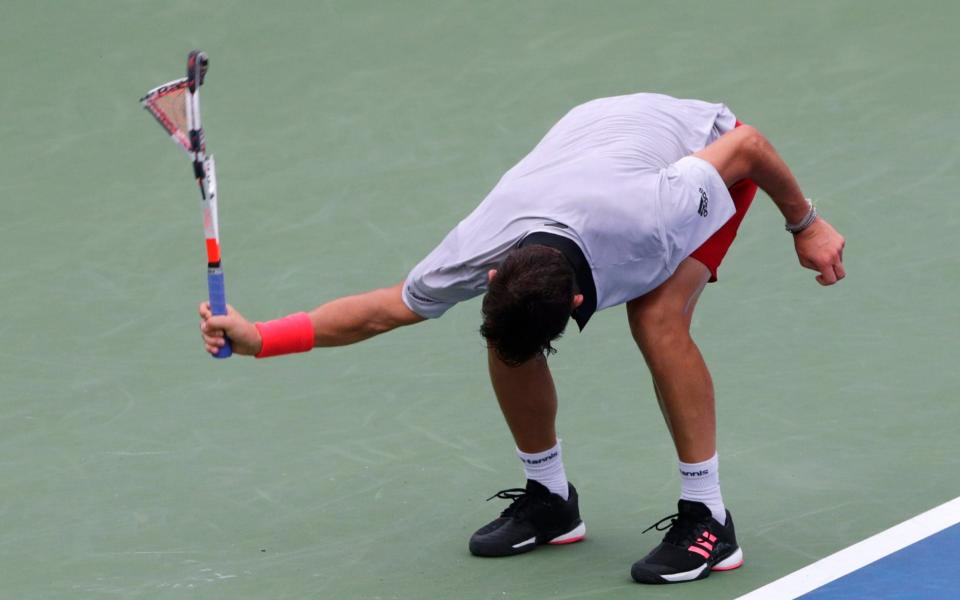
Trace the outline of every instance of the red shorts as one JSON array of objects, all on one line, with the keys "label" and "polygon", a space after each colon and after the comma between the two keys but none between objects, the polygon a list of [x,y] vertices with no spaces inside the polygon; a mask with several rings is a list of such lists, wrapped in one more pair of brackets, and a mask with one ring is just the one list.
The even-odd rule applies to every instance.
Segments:
[{"label": "red shorts", "polygon": [[[739,227],[756,194],[758,187],[752,180],[745,179],[737,182],[729,188],[735,209],[735,213],[728,221],[694,252],[690,256],[702,263],[708,268],[711,274],[710,282],[717,281],[717,270],[735,238]],[[735,126],[739,127],[741,123],[737,121]]]}]

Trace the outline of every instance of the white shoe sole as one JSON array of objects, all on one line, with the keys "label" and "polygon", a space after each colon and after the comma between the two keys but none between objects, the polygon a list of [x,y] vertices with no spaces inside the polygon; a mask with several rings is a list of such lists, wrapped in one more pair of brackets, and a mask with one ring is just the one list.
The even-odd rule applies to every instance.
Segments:
[{"label": "white shoe sole", "polygon": [[[726,571],[735,569],[739,567],[743,564],[743,551],[739,547],[731,555],[711,568],[712,571]],[[687,572],[659,576],[667,582],[681,582],[695,580],[702,576],[708,565],[705,564],[698,568]]]},{"label": "white shoe sole", "polygon": [[736,551],[727,558],[715,565],[711,570],[714,571],[724,571],[731,570],[741,567],[744,561],[742,549],[738,547]]},{"label": "white shoe sole", "polygon": [[554,538],[549,541],[548,544],[560,545],[578,542],[584,539],[586,530],[583,521],[579,525],[569,532],[560,536]]}]

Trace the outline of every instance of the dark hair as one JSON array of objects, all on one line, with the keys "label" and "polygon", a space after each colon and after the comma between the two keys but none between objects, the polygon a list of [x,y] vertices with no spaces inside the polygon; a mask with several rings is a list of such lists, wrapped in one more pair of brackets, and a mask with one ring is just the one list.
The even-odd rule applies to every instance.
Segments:
[{"label": "dark hair", "polygon": [[537,355],[547,355],[557,352],[550,343],[561,336],[571,315],[573,298],[575,291],[573,269],[559,250],[541,245],[532,245],[513,250],[507,255],[490,284],[482,304],[483,323],[480,329],[481,334],[502,361],[511,366],[518,366]]}]

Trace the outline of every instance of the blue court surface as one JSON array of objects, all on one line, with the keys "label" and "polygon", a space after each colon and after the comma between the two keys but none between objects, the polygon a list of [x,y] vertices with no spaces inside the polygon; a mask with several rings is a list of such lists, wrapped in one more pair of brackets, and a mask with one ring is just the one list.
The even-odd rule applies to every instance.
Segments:
[{"label": "blue court surface", "polygon": [[960,598],[960,587],[957,580],[960,573],[960,497],[830,556],[744,596],[740,600],[795,598],[818,600],[863,599],[924,599],[939,600]]}]

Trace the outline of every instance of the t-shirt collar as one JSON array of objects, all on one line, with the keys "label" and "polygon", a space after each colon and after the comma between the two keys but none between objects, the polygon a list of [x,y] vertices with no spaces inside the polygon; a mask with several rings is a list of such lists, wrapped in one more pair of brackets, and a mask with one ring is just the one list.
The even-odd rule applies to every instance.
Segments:
[{"label": "t-shirt collar", "polygon": [[596,310],[597,302],[596,289],[591,269],[580,247],[572,240],[563,236],[546,232],[538,231],[527,235],[517,246],[521,247],[531,245],[541,245],[557,249],[562,253],[574,270],[576,283],[579,293],[583,295],[583,301],[581,305],[572,311],[571,315],[582,331]]}]

